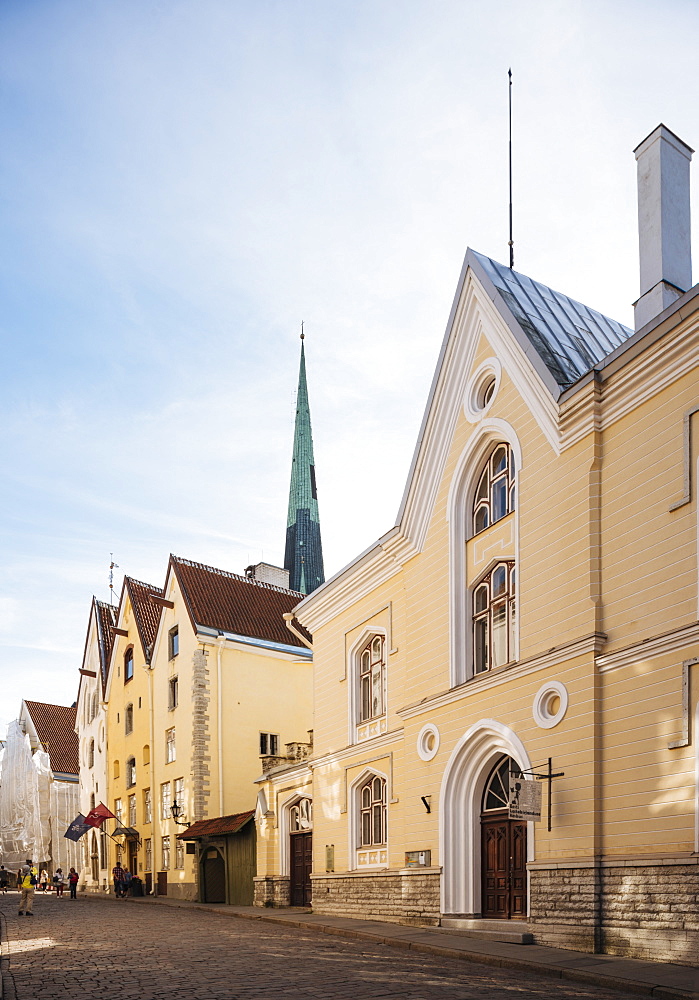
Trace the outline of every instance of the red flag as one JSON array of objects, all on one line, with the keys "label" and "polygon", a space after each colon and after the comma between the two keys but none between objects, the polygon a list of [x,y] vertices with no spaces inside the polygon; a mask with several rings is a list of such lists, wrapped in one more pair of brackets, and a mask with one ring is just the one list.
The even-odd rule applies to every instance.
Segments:
[{"label": "red flag", "polygon": [[94,827],[100,827],[104,820],[110,818],[116,818],[114,814],[102,803],[94,808],[85,816],[84,821],[87,825]]}]

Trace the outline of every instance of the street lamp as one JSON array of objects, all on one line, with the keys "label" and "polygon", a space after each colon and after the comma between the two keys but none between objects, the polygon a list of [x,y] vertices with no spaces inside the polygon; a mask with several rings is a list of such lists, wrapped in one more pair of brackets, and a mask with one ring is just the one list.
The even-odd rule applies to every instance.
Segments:
[{"label": "street lamp", "polygon": [[189,826],[189,823],[185,821],[180,821],[179,817],[182,815],[183,811],[182,807],[178,803],[176,799],[171,806],[171,813],[174,823],[178,825],[185,827]]}]

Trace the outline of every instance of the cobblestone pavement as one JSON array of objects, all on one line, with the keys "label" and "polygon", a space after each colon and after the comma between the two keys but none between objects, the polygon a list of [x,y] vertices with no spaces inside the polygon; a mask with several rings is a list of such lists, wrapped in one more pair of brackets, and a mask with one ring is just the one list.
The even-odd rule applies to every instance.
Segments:
[{"label": "cobblestone pavement", "polygon": [[127,901],[57,898],[36,893],[33,917],[17,917],[17,892],[0,897],[0,924],[3,934],[3,1000],[115,1000],[233,1000],[274,1000],[300,998],[315,1000],[514,1000],[518,997],[565,1000],[619,1000],[629,994],[523,972],[497,969],[435,956],[412,954],[384,946],[185,908],[135,905]]}]

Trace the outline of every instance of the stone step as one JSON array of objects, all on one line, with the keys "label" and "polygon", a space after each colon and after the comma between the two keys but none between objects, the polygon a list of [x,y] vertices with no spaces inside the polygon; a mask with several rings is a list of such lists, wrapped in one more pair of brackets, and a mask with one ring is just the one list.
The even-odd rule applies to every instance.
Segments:
[{"label": "stone step", "polygon": [[443,917],[440,922],[440,927],[467,937],[478,939],[525,945],[534,944],[534,937],[526,923],[519,921],[482,919],[450,917]]}]

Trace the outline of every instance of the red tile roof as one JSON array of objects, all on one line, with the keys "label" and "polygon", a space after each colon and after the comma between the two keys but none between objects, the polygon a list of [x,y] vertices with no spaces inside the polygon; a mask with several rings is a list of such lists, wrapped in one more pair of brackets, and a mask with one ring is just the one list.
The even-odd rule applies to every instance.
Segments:
[{"label": "red tile roof", "polygon": [[178,839],[191,840],[206,836],[213,836],[238,833],[254,817],[255,811],[250,811],[223,817],[197,821],[178,835]]},{"label": "red tile roof", "polygon": [[162,597],[163,593],[162,588],[139,581],[127,576],[123,579],[131,601],[144,655],[147,663],[150,663],[153,647],[159,624],[162,606],[150,601],[148,595],[152,593]]},{"label": "red tile roof", "polygon": [[239,635],[304,648],[304,644],[287,628],[282,614],[291,612],[304,596],[293,591],[177,557],[171,555],[171,563],[176,573],[193,624]]},{"label": "red tile roof", "polygon": [[75,730],[76,708],[29,701],[25,700],[25,705],[36,730],[38,738],[48,753],[52,771],[77,775],[79,771],[79,739]]}]

